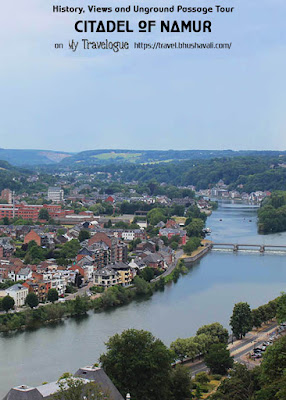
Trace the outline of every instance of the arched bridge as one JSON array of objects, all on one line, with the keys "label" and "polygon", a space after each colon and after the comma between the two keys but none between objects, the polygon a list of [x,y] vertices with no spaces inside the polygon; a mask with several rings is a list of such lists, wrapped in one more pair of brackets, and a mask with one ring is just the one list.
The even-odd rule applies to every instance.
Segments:
[{"label": "arched bridge", "polygon": [[235,252],[239,251],[240,250],[248,250],[248,249],[252,250],[256,250],[262,253],[263,253],[268,250],[269,251],[285,251],[286,253],[286,245],[281,245],[261,244],[247,244],[227,243],[213,243],[215,242],[211,243],[211,248],[220,249],[231,249]]}]

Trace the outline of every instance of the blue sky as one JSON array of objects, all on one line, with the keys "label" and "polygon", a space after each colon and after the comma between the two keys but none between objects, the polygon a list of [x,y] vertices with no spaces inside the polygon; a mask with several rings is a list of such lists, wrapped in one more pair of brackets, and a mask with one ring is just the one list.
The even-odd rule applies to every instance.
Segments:
[{"label": "blue sky", "polygon": [[[4,18],[0,27],[1,62],[0,67],[0,133],[1,137],[0,148],[30,148],[73,151],[101,148],[158,149],[286,149],[285,121],[286,91],[285,13],[286,9],[286,0],[210,1],[197,0],[193,2],[193,6],[222,4],[237,7],[233,15],[212,15],[213,29],[212,34],[158,34],[109,35],[75,34],[73,27],[74,20],[83,18],[70,15],[52,15],[52,4],[83,6],[94,3],[86,0],[65,0],[54,3],[48,0],[14,0],[1,5]],[[83,37],[93,40],[129,40],[131,46],[134,41],[233,42],[232,50],[138,51],[114,53],[104,51],[91,53],[54,49],[53,44],[59,42],[66,44],[68,40]],[[120,16],[135,24],[138,19],[168,19],[167,15]],[[130,1],[100,0],[96,5],[127,5]],[[158,0],[154,1],[144,1],[144,5],[171,5],[176,2]],[[181,19],[205,18],[186,13]],[[97,15],[92,16],[85,13],[84,18],[98,19]],[[180,4],[190,5],[189,1],[183,0]],[[143,1],[131,3],[143,5]],[[113,13],[112,19],[120,17]]]}]

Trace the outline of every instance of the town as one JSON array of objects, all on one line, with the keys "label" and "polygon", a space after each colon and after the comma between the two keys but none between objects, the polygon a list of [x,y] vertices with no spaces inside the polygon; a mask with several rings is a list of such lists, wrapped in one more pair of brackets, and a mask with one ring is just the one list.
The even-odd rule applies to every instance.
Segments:
[{"label": "town", "polygon": [[[259,204],[272,193],[259,191],[248,194],[240,190],[228,190],[228,186],[221,179],[213,188],[196,191],[195,186],[171,188],[163,184],[157,190],[160,194],[152,194],[153,186],[148,187],[149,192],[137,192],[138,185],[135,181],[124,185],[125,190],[120,192],[121,186],[111,182],[103,189],[98,189],[92,184],[98,175],[88,175],[89,184],[84,174],[75,172],[71,178],[70,173],[62,173],[57,176],[54,186],[47,187],[46,192],[18,193],[7,188],[2,190],[0,200],[0,217],[2,221],[0,228],[0,299],[9,296],[13,298],[17,310],[26,306],[27,294],[34,293],[40,303],[48,302],[50,292],[57,291],[56,297],[62,299],[75,297],[71,294],[84,287],[83,293],[91,295],[99,291],[95,288],[106,288],[118,285],[125,287],[131,286],[135,276],[156,278],[171,268],[176,262],[176,252],[190,254],[200,245],[200,241],[210,231],[205,226],[206,218],[217,205],[212,199],[230,199]],[[38,184],[39,176],[35,173],[28,178],[29,183]],[[193,245],[195,237],[200,239]]]}]

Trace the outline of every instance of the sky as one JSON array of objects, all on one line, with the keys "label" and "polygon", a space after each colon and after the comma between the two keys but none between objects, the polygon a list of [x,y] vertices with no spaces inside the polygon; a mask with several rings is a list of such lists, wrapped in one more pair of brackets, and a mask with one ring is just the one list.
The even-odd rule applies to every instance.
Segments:
[{"label": "sky", "polygon": [[[52,5],[84,6],[94,3],[83,0],[63,0],[55,3],[50,0],[14,0],[3,2],[1,8],[3,17],[0,26],[0,147],[58,150],[75,152],[92,149],[112,148],[131,149],[245,149],[286,150],[285,122],[286,96],[286,36],[284,16],[286,9],[286,0],[232,0],[215,2],[210,0],[179,1],[161,0],[130,2],[132,0],[98,0],[97,6],[122,6],[130,4],[165,6],[176,4],[199,6],[213,6],[217,4],[236,7],[233,14],[214,14],[209,17],[182,13],[178,19],[210,19],[212,23],[212,33],[198,34],[189,33],[163,34],[156,31],[150,34],[79,34],[74,31],[74,22],[79,19],[99,19],[99,15],[52,14]],[[134,41],[155,42],[211,42],[232,43],[232,50],[161,50],[153,51],[133,50],[116,53],[109,51],[78,51],[74,53],[67,49],[68,40],[95,40],[128,40],[132,47]],[[175,18],[165,14],[137,15],[113,13],[101,19],[129,19],[134,26],[141,19],[163,20]],[[64,43],[64,49],[55,49],[54,43]]]}]

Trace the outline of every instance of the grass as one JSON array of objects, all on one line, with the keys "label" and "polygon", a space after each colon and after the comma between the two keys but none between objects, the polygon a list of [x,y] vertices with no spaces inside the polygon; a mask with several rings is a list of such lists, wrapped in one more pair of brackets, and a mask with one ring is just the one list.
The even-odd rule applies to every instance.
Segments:
[{"label": "grass", "polygon": [[[202,387],[208,390],[203,392],[201,394],[201,399],[208,399],[210,395],[214,393],[220,385],[221,381],[212,379],[211,378],[210,382],[209,382],[205,384],[201,384],[201,388]],[[193,394],[195,394],[195,390],[193,390]]]},{"label": "grass", "polygon": [[126,160],[130,161],[134,161],[142,155],[141,153],[121,153],[112,152],[108,153],[104,153],[91,156],[100,160],[108,160],[112,159],[123,158]]}]

